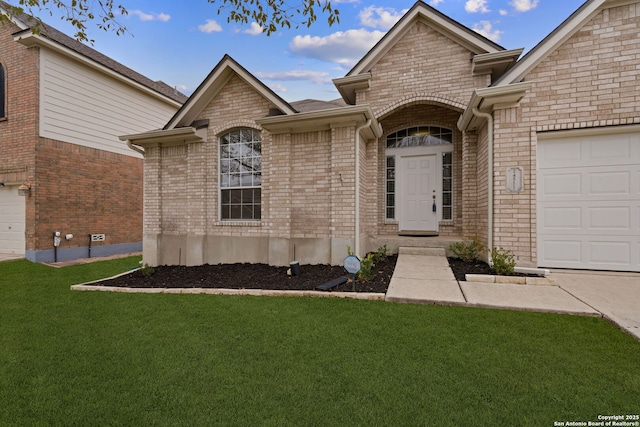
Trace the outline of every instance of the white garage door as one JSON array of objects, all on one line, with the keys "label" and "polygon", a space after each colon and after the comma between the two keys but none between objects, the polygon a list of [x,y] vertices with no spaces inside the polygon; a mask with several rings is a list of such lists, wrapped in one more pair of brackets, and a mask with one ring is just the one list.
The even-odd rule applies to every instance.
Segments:
[{"label": "white garage door", "polygon": [[18,186],[6,186],[0,188],[0,253],[5,253],[21,255],[25,255],[25,197],[18,195]]},{"label": "white garage door", "polygon": [[545,267],[630,271],[640,271],[640,132],[633,133],[581,136],[543,140],[538,141],[537,209],[538,219],[538,265]]}]

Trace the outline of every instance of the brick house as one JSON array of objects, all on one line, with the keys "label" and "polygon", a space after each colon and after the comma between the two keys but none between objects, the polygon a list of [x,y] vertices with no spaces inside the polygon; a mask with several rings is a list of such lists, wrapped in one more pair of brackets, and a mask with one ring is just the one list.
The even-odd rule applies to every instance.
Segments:
[{"label": "brick house", "polygon": [[523,49],[506,50],[420,1],[342,78],[333,80],[343,99],[334,102],[308,101],[287,103],[227,55],[162,130],[120,137],[145,153],[145,185],[143,255],[149,265],[254,262],[284,265],[295,259],[303,263],[342,263],[349,245],[359,256],[384,244],[446,245],[453,240],[478,240],[486,247],[501,247],[513,251],[520,266],[556,267],[640,271],[640,93],[636,82],[640,66],[640,0],[589,0],[523,58]]},{"label": "brick house", "polygon": [[[32,33],[30,25],[34,23],[30,17],[21,16],[0,27],[0,253],[23,256],[32,261],[45,262],[140,251],[142,247],[142,198],[143,158],[116,137],[125,131],[135,132],[163,126],[187,98],[163,83],[152,81],[45,24],[40,35]],[[55,248],[53,235],[56,231],[61,233],[60,245]]]}]

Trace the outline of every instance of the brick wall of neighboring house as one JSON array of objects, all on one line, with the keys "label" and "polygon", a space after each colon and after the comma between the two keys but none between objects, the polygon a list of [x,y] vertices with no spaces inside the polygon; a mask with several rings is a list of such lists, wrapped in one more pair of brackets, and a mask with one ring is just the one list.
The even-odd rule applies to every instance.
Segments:
[{"label": "brick wall of neighboring house", "polygon": [[[640,56],[640,5],[630,4],[603,10],[543,61],[524,79],[533,83],[533,87],[521,102],[519,108],[498,111],[494,114],[496,125],[496,142],[495,161],[498,169],[495,190],[498,205],[496,209],[496,244],[512,249],[522,261],[536,261],[536,160],[537,132],[629,125],[640,123],[640,112],[638,105],[637,75]],[[517,194],[506,194],[504,172],[509,166],[522,166],[525,172],[525,192]]]},{"label": "brick wall of neighboring house", "polygon": [[125,244],[140,242],[142,237],[142,176],[143,163],[141,159],[72,144],[41,138],[36,147],[36,185],[31,196],[35,201],[37,211],[35,237],[35,250],[52,250],[52,233],[59,230],[63,237],[67,234],[73,234],[74,238],[68,241],[63,238],[59,249],[85,247],[89,245],[88,234],[106,234],[104,243],[93,243],[94,246],[104,245]]},{"label": "brick wall of neighboring house", "polygon": [[[28,49],[14,42],[11,34],[19,29],[16,25],[8,24],[0,25],[0,60],[5,72],[5,87],[6,91],[5,118],[0,119],[0,182],[19,184],[29,181],[34,192],[38,186],[35,178],[35,160],[33,153],[37,138],[39,78],[38,69],[39,48]],[[35,249],[35,202],[33,197],[27,197],[25,201],[26,209],[26,249]]]}]

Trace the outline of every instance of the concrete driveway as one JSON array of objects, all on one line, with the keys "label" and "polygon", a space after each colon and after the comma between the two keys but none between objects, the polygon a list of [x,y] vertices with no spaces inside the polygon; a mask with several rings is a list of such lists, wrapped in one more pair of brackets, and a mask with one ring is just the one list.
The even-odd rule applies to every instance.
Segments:
[{"label": "concrete driveway", "polygon": [[640,273],[631,273],[588,271],[560,270],[552,270],[552,277],[557,281],[560,288],[599,312],[607,319],[640,340]]},{"label": "concrete driveway", "polygon": [[20,255],[10,254],[0,253],[0,262],[5,261],[16,260],[25,258],[24,255]]}]

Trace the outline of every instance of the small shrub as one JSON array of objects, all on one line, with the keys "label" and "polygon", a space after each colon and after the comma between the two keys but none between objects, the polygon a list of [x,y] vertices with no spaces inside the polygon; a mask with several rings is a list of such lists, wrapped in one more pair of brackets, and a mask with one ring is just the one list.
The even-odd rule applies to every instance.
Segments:
[{"label": "small shrub", "polygon": [[466,262],[474,261],[478,260],[480,255],[483,250],[482,245],[478,242],[474,240],[474,241],[468,244],[464,242],[457,242],[453,243],[449,246],[449,250],[453,255],[454,258],[460,259]]},{"label": "small shrub", "polygon": [[508,250],[501,248],[494,248],[491,252],[492,267],[496,273],[495,274],[508,276],[509,275],[513,275],[515,271],[515,258],[512,252]]},{"label": "small shrub", "polygon": [[[375,279],[375,275],[373,272],[373,268],[375,264],[385,258],[389,252],[389,248],[385,245],[378,248],[376,252],[369,253],[361,260],[361,267],[359,271],[356,276],[359,279],[367,281]],[[350,257],[354,255],[349,245],[347,245],[347,253]]]},{"label": "small shrub", "polygon": [[375,253],[368,253],[361,261],[361,269],[357,274],[357,278],[368,281],[374,279],[375,275],[372,270],[375,264]]},{"label": "small shrub", "polygon": [[155,271],[154,268],[145,263],[141,268],[141,272],[144,277],[149,277],[154,274]]}]

